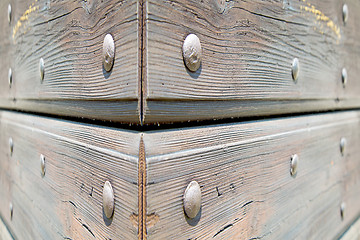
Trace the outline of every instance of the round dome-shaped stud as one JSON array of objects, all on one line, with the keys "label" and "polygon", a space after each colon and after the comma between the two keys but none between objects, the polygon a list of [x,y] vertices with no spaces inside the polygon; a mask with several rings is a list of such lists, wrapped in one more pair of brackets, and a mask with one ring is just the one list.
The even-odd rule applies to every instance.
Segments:
[{"label": "round dome-shaped stud", "polygon": [[340,214],[342,221],[344,219],[345,215],[345,213],[346,205],[343,201],[340,206]]},{"label": "round dome-shaped stud", "polygon": [[294,176],[297,172],[298,165],[299,159],[298,155],[296,154],[295,154],[291,157],[290,168],[290,172],[291,176]]},{"label": "round dome-shaped stud", "polygon": [[183,58],[186,66],[190,71],[194,72],[198,70],[201,64],[201,44],[199,38],[194,34],[189,34],[185,39],[183,45]]},{"label": "round dome-shaped stud", "polygon": [[45,158],[43,154],[41,154],[40,157],[40,162],[41,170],[41,174],[44,178],[45,174],[45,170],[46,172],[45,165]]},{"label": "round dome-shaped stud", "polygon": [[112,68],[114,63],[115,51],[115,46],[113,38],[111,34],[107,34],[104,39],[103,46],[103,64],[104,68],[107,72],[111,71]]},{"label": "round dome-shaped stud", "polygon": [[349,10],[347,4],[344,4],[343,7],[343,20],[345,24],[348,20]]},{"label": "round dome-shaped stud", "polygon": [[43,82],[44,78],[44,73],[45,69],[44,62],[43,58],[40,58],[39,63],[39,69],[41,82]]},{"label": "round dome-shaped stud", "polygon": [[347,75],[347,71],[344,67],[342,70],[342,81],[344,88],[347,83],[348,76]]},{"label": "round dome-shaped stud", "polygon": [[8,79],[9,87],[13,86],[12,85],[12,70],[13,69],[9,68],[8,75]]},{"label": "round dome-shaped stud", "polygon": [[299,62],[298,58],[294,58],[292,64],[292,77],[294,82],[298,82],[297,81],[299,75],[300,65],[299,67]]},{"label": "round dome-shaped stud", "polygon": [[114,194],[113,189],[109,181],[106,181],[103,187],[103,209],[106,217],[109,219],[113,216],[114,210]]},{"label": "round dome-shaped stud", "polygon": [[11,157],[13,153],[14,143],[13,145],[13,140],[10,136],[9,141],[9,147],[10,151],[10,155]]},{"label": "round dome-shaped stud", "polygon": [[8,22],[10,23],[11,22],[12,14],[12,8],[10,4],[8,4]]},{"label": "round dome-shaped stud", "polygon": [[184,210],[186,214],[189,218],[195,218],[199,212],[201,207],[201,190],[199,184],[195,181],[191,181],[188,185],[184,193],[183,202]]},{"label": "round dome-shaped stud", "polygon": [[10,201],[9,207],[10,213],[10,218],[12,221],[13,213],[13,205]]},{"label": "round dome-shaped stud", "polygon": [[346,141],[347,143],[346,138],[342,137],[340,140],[340,151],[343,156],[345,153]]}]

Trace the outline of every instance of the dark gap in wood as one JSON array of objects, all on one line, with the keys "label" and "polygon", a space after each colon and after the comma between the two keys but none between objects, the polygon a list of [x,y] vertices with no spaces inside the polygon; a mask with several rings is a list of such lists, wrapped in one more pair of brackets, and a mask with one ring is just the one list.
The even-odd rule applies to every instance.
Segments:
[{"label": "dark gap in wood", "polygon": [[222,119],[202,120],[180,121],[180,122],[157,124],[159,123],[151,123],[143,125],[140,125],[140,123],[116,122],[107,120],[103,120],[93,119],[82,117],[75,117],[60,115],[50,114],[14,109],[0,108],[0,111],[16,112],[21,113],[47,118],[58,120],[67,121],[75,123],[80,123],[94,125],[98,127],[104,127],[140,132],[145,132],[157,130],[164,130],[184,128],[197,127],[205,127],[218,125],[225,124],[232,124],[245,123],[257,121],[271,121],[276,119],[285,118],[298,117],[305,116],[303,117],[319,114],[329,114],[339,112],[356,111],[360,110],[360,108],[349,108],[330,110],[319,111],[290,113],[258,116],[240,117],[226,118]]},{"label": "dark gap in wood", "polygon": [[143,139],[143,135],[141,135],[139,150],[138,171],[138,207],[139,211],[138,218],[138,239],[141,240],[146,240],[147,235],[146,222],[146,168],[145,147]]},{"label": "dark gap in wood", "polygon": [[139,28],[138,35],[140,47],[139,45],[139,70],[138,68],[139,74],[140,96],[139,105],[140,103],[140,125],[143,125],[144,117],[144,102],[145,96],[144,98],[146,87],[145,89],[146,79],[146,46],[146,0],[139,0],[139,7],[138,11],[139,17],[138,15],[139,21]]}]

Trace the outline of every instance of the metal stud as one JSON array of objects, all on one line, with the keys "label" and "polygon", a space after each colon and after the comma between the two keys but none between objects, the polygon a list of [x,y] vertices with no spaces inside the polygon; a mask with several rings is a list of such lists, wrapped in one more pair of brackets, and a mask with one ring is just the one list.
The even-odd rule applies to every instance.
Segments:
[{"label": "metal stud", "polygon": [[8,73],[8,80],[10,89],[12,85],[12,70],[10,67]]},{"label": "metal stud", "polygon": [[292,64],[292,77],[294,82],[296,82],[298,78],[300,68],[299,63],[299,62],[298,58],[294,58]]},{"label": "metal stud", "polygon": [[344,67],[342,70],[342,80],[343,86],[344,88],[347,82],[348,76],[347,75],[347,71]]},{"label": "metal stud", "polygon": [[199,38],[194,34],[189,34],[185,39],[184,41],[182,51],[183,49],[183,58],[186,66],[190,71],[194,72],[198,70],[201,64],[201,44]]},{"label": "metal stud", "polygon": [[10,155],[11,157],[13,153],[13,146],[14,148],[13,144],[13,140],[10,136],[9,141]]},{"label": "metal stud", "polygon": [[39,63],[39,69],[41,82],[43,82],[44,78],[44,70],[45,72],[44,67],[44,62],[43,58],[40,58]]},{"label": "metal stud", "polygon": [[343,7],[343,19],[344,23],[346,23],[348,19],[349,12],[347,4],[344,4]]},{"label": "metal stud", "polygon": [[294,176],[297,172],[298,165],[299,159],[298,155],[296,154],[294,154],[291,158],[290,166],[290,170],[291,176]]},{"label": "metal stud", "polygon": [[103,46],[103,63],[104,69],[108,72],[112,69],[114,61],[115,53],[115,46],[114,41],[112,35],[108,34],[107,34],[104,39]]},{"label": "metal stud", "polygon": [[188,185],[184,193],[183,200],[183,204],[184,210],[186,214],[189,218],[195,218],[198,214],[200,210],[201,206],[201,190],[199,184],[195,181],[191,181]]},{"label": "metal stud", "polygon": [[10,218],[12,221],[13,213],[13,206],[11,202],[10,202],[9,206],[10,214]]},{"label": "metal stud", "polygon": [[113,215],[114,209],[114,193],[111,185],[109,181],[106,181],[103,188],[103,209],[106,217],[110,219]]},{"label": "metal stud", "polygon": [[44,178],[45,174],[45,170],[46,172],[45,165],[45,158],[43,154],[41,154],[40,157],[41,173],[41,174]]},{"label": "metal stud", "polygon": [[12,8],[10,4],[8,4],[8,22],[10,23],[11,22],[12,12]]},{"label": "metal stud", "polygon": [[346,205],[343,201],[340,206],[340,211],[341,219],[343,220],[345,215]]},{"label": "metal stud", "polygon": [[340,140],[340,151],[343,156],[345,152],[346,141],[347,143],[346,138],[342,137]]}]

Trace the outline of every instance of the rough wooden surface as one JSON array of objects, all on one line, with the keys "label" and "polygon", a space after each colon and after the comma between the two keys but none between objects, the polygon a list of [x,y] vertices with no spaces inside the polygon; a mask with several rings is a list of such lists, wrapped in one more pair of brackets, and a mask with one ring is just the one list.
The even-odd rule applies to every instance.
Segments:
[{"label": "rough wooden surface", "polygon": [[[360,58],[360,34],[356,27],[359,20],[360,2],[355,0],[343,1],[326,0],[322,1],[303,0],[299,1],[288,0],[284,1],[258,0],[252,1],[182,0],[168,1],[149,0],[147,6],[147,42],[146,46],[147,64],[147,73],[144,86],[144,122],[148,123],[236,117],[322,110],[359,107],[360,85],[358,81]],[[184,38],[191,33],[196,34],[200,39],[202,47],[202,65],[196,73],[188,72],[183,61],[181,50]],[[291,75],[292,59],[296,57],[300,60],[299,78],[295,84]],[[346,2],[349,9],[348,22],[344,24],[342,18],[342,5]],[[346,87],[342,86],[341,73],[343,66],[348,70],[348,81]]]},{"label": "rough wooden surface", "polygon": [[[139,122],[140,110],[138,100],[140,96],[138,69],[138,6],[136,1],[125,0],[102,1],[98,0],[88,1],[71,1],[19,0],[15,1],[1,1],[1,29],[0,52],[2,57],[0,61],[1,84],[0,93],[0,107],[53,114],[128,122]],[[115,62],[112,70],[109,74],[102,68],[102,53],[103,39],[107,33],[112,34],[115,42]],[[40,57],[44,59],[45,67],[45,77],[42,83],[40,79],[39,64]],[[9,2],[12,6],[12,20],[10,25],[7,20],[7,7]],[[10,89],[8,82],[8,70],[11,66],[13,74],[13,83]]]},{"label": "rough wooden surface", "polygon": [[[360,167],[358,142],[360,142],[360,112],[354,111],[258,121],[243,123],[208,126],[148,132],[144,136],[147,164],[147,215],[156,216],[157,221],[148,226],[148,239],[325,239],[332,239],[339,236],[360,215]],[[200,214],[192,221],[184,216],[182,197],[187,185],[192,179],[200,183],[202,194],[202,206]],[[298,171],[294,178],[290,174],[290,159],[296,153],[299,157]],[[340,140],[343,136],[347,140],[343,156],[340,151]],[[340,207],[343,202],[346,206],[343,220],[340,213]]]},{"label": "rough wooden surface", "polygon": [[356,240],[360,239],[360,219],[357,219],[351,227],[341,236],[340,240]]},{"label": "rough wooden surface", "polygon": [[[0,214],[16,239],[137,239],[138,191],[137,182],[138,156],[140,135],[135,132],[81,124],[24,114],[1,111],[0,119]],[[115,195],[115,211],[112,221],[104,220],[102,206],[102,190],[105,181],[110,181]],[[45,177],[41,176],[40,154],[45,155]],[[10,136],[13,140],[13,155],[10,154],[9,141]],[[11,220],[9,206],[11,202],[13,206],[13,216]]]},{"label": "rough wooden surface", "polygon": [[5,240],[13,240],[13,238],[9,231],[7,227],[4,223],[0,217],[0,239]]}]

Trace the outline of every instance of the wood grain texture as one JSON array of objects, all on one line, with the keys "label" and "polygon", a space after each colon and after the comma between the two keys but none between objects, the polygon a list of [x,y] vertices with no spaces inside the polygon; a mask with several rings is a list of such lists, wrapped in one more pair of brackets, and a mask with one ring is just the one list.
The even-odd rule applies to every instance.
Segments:
[{"label": "wood grain texture", "polygon": [[341,236],[340,240],[351,240],[360,239],[360,219],[357,219],[345,233]]},{"label": "wood grain texture", "polygon": [[[1,11],[1,35],[0,50],[3,57],[0,62],[1,70],[0,107],[62,115],[138,123],[140,115],[139,103],[140,93],[138,70],[138,8],[137,1],[124,0],[100,1],[102,0],[78,1],[19,0],[10,2],[12,6],[12,23],[7,23],[7,11]],[[113,36],[115,44],[115,59],[112,71],[108,73],[102,67],[102,57],[103,39],[108,32]],[[40,58],[44,58],[45,68],[45,77],[42,83],[40,78],[39,63]],[[13,85],[9,88],[7,75],[10,67],[13,71]],[[0,7],[7,10],[8,1],[2,1]]]},{"label": "wood grain texture", "polygon": [[[0,214],[17,239],[137,239],[137,228],[136,217],[138,213],[138,189],[137,176],[140,135],[132,131],[120,130],[83,124],[77,124],[62,120],[57,120],[24,114],[1,111],[0,117]],[[105,181],[110,181],[115,195],[115,209],[113,219],[110,221],[104,218],[102,207],[102,191]],[[41,176],[40,154],[45,155],[45,177]],[[11,155],[8,141],[11,136],[13,140],[13,154]],[[10,202],[13,206],[13,216],[11,220],[9,209]]]},{"label": "wood grain texture", "polygon": [[[342,112],[239,123],[147,132],[144,137],[147,165],[147,215],[157,216],[158,221],[148,228],[148,239],[305,239],[333,239],[340,236],[360,214],[360,167],[358,142],[360,142],[360,112],[356,111]],[[184,214],[182,198],[187,184],[194,180],[200,184],[202,193],[202,207],[199,215],[193,220],[187,219]],[[298,171],[294,178],[290,173],[290,159],[296,153],[299,157]],[[340,151],[340,140],[344,136],[347,142],[343,156]],[[346,209],[343,220],[340,213],[340,204],[346,203]]]},{"label": "wood grain texture", "polygon": [[13,240],[13,238],[7,227],[4,222],[3,222],[1,218],[0,219],[0,239],[5,240]]},{"label": "wood grain texture", "polygon": [[[144,123],[168,122],[262,115],[359,107],[360,84],[356,80],[359,74],[360,34],[356,27],[360,19],[360,2],[355,0],[343,1],[326,0],[322,1],[300,0],[274,1],[270,0],[262,1],[184,0],[168,1],[149,0],[147,6],[147,73],[144,91]],[[184,64],[181,51],[184,38],[191,33],[196,34],[200,39],[202,47],[202,65],[196,73],[188,72]],[[291,63],[296,56],[300,62],[299,80],[295,84],[291,75]],[[349,19],[345,25],[342,19],[342,5],[346,2],[349,8]],[[341,80],[341,71],[344,66],[348,71],[348,83],[344,89]]]}]

